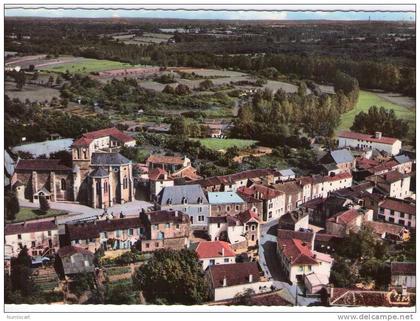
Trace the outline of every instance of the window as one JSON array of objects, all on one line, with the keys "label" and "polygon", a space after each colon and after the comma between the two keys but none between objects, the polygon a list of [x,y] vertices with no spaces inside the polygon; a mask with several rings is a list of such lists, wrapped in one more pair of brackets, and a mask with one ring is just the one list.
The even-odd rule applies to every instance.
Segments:
[{"label": "window", "polygon": [[131,228],[129,229],[128,230],[128,235],[132,236],[134,234],[134,230]]},{"label": "window", "polygon": [[123,189],[127,189],[128,187],[128,181],[127,177],[124,177],[123,180]]},{"label": "window", "polygon": [[251,241],[255,241],[255,235],[251,235]]},{"label": "window", "polygon": [[35,241],[32,241],[31,243],[31,247],[34,248],[36,246]]},{"label": "window", "polygon": [[202,207],[199,207],[198,210],[198,212],[202,212]]},{"label": "window", "polygon": [[393,217],[389,217],[389,220],[388,221],[392,223],[396,222],[395,221]]},{"label": "window", "polygon": [[304,266],[299,266],[299,272],[303,272],[304,270]]},{"label": "window", "polygon": [[252,231],[255,231],[255,225],[252,225],[251,228]]},{"label": "window", "polygon": [[236,207],[236,211],[239,211],[240,207],[239,205],[236,205],[235,209]]},{"label": "window", "polygon": [[18,234],[18,239],[21,240],[22,239],[21,234]]},{"label": "window", "polygon": [[221,224],[219,223],[217,223],[217,228],[220,228]]},{"label": "window", "polygon": [[204,221],[204,217],[205,216],[201,215],[199,216],[198,217],[198,221],[203,222]]},{"label": "window", "polygon": [[48,231],[48,236],[51,236],[52,235],[51,231]]},{"label": "window", "polygon": [[180,227],[180,225],[178,224],[176,224],[176,229],[179,229]]},{"label": "window", "polygon": [[224,263],[229,263],[229,258],[225,258],[224,261]]},{"label": "window", "polygon": [[188,202],[186,197],[183,197],[182,200],[182,204],[187,204],[187,202]]},{"label": "window", "polygon": [[209,261],[209,265],[215,265],[215,261],[216,260],[212,259]]},{"label": "window", "polygon": [[108,191],[108,184],[105,180],[104,185],[104,192],[107,193]]},{"label": "window", "polygon": [[391,216],[394,216],[394,210],[391,210],[390,213]]},{"label": "window", "polygon": [[116,230],[116,237],[120,237],[121,235],[121,231],[120,230]]},{"label": "window", "polygon": [[399,224],[401,225],[405,225],[405,221],[403,220],[399,220]]},{"label": "window", "polygon": [[61,179],[61,190],[66,190],[66,181],[63,177],[63,179]]},{"label": "window", "polygon": [[227,206],[226,209],[228,211],[230,211],[231,207],[230,209],[230,206]]},{"label": "window", "polygon": [[155,247],[158,248],[159,247],[159,243],[157,242],[155,242]]},{"label": "window", "polygon": [[170,223],[166,223],[165,226],[165,228],[170,228]]},{"label": "window", "polygon": [[148,243],[145,244],[147,249],[148,248],[150,247],[150,244]]},{"label": "window", "polygon": [[249,230],[249,226],[247,225],[246,224],[245,230],[248,231]]},{"label": "window", "polygon": [[153,230],[157,230],[158,228],[158,224],[155,224],[152,226]]}]

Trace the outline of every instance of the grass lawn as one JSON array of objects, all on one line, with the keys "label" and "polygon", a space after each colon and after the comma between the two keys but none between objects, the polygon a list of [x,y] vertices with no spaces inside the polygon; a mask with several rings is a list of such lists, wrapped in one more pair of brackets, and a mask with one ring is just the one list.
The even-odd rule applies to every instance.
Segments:
[{"label": "grass lawn", "polygon": [[203,139],[199,139],[200,143],[204,146],[210,149],[215,150],[226,149],[231,147],[236,146],[240,149],[242,149],[250,146],[258,142],[254,140],[236,139],[229,139],[209,138],[205,138]]},{"label": "grass lawn", "polygon": [[67,69],[71,73],[75,73],[75,72],[83,74],[87,74],[91,72],[97,72],[109,70],[133,67],[133,65],[116,61],[91,59],[89,58],[84,58],[79,61],[75,62],[65,63],[57,65],[48,66],[42,69],[43,71],[47,71],[61,73],[65,73]]},{"label": "grass lawn", "polygon": [[346,113],[341,116],[341,123],[337,129],[338,130],[348,130],[352,126],[354,118],[359,112],[363,111],[367,112],[370,107],[374,105],[378,106],[378,107],[382,106],[388,109],[393,109],[395,112],[397,117],[409,121],[410,131],[415,130],[415,110],[389,102],[372,92],[360,91],[359,99],[356,107],[352,110]]},{"label": "grass lawn", "polygon": [[16,216],[15,220],[11,221],[5,221],[8,223],[13,223],[31,220],[49,217],[57,216],[66,214],[67,212],[62,211],[58,210],[54,210],[50,209],[47,213],[43,214],[39,209],[29,208],[22,208],[22,206],[20,210],[16,215]]}]

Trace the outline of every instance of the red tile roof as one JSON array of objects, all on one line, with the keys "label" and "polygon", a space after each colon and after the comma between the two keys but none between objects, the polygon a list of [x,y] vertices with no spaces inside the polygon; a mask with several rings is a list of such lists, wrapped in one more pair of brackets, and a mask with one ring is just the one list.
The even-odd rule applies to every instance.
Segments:
[{"label": "red tile roof", "polygon": [[338,134],[338,137],[342,138],[353,139],[358,140],[358,139],[367,141],[372,142],[380,143],[390,145],[394,144],[398,139],[395,138],[382,136],[381,138],[375,138],[375,136],[374,135],[364,134],[356,132],[347,131],[343,131]]},{"label": "red tile roof", "polygon": [[[197,254],[200,259],[206,258],[227,257],[235,257],[236,255],[234,251],[232,249],[229,243],[222,241],[204,241],[199,243],[195,250]],[[222,253],[223,250],[223,255]]]},{"label": "red tile roof", "polygon": [[260,278],[260,274],[257,262],[248,262],[244,263],[225,264],[209,266],[208,272],[210,277],[212,288],[218,288],[223,287],[223,281],[226,277],[226,286],[231,286],[245,284],[249,284],[249,276],[252,275],[252,282],[259,282]]},{"label": "red tile roof", "polygon": [[413,215],[417,214],[416,213],[416,206],[413,204],[406,202],[408,201],[393,199],[385,199],[384,201],[379,204],[379,207],[392,210],[397,211],[401,213],[405,213]]},{"label": "red tile roof", "polygon": [[165,179],[165,175],[169,174],[167,172],[167,171],[161,168],[154,168],[149,171],[149,180],[155,181],[161,179]]},{"label": "red tile roof", "polygon": [[245,187],[243,186],[238,188],[238,193],[243,194],[257,198],[266,200],[275,198],[283,194],[282,193],[282,192],[276,190],[259,184],[257,184],[250,187]]},{"label": "red tile roof", "polygon": [[312,252],[307,242],[302,241],[297,239],[278,239],[278,245],[279,249],[290,261],[290,265],[311,265],[318,264],[313,253]]},{"label": "red tile roof", "polygon": [[27,171],[70,171],[73,170],[69,167],[61,163],[61,160],[55,159],[22,159],[18,161],[18,162],[15,169],[17,171],[22,170]]},{"label": "red tile roof", "polygon": [[356,219],[360,214],[359,213],[356,209],[348,209],[350,210],[343,211],[336,214],[328,219],[328,221],[337,223],[338,224],[342,224],[346,225],[350,223]]},{"label": "red tile roof", "polygon": [[49,221],[27,222],[20,223],[14,224],[7,224],[5,227],[5,235],[9,235],[20,234],[38,232],[53,230],[57,230],[57,225],[55,224],[55,220],[51,220]]},{"label": "red tile roof", "polygon": [[124,133],[117,129],[118,128],[112,127],[114,128],[108,128],[86,133],[82,135],[82,137],[77,140],[73,143],[73,146],[86,146],[90,144],[94,139],[110,136],[121,142],[125,143],[130,142],[135,140],[134,138]]},{"label": "red tile roof", "polygon": [[246,223],[252,219],[257,221],[258,222],[260,221],[257,213],[249,209],[245,211],[238,214],[237,217],[243,224]]},{"label": "red tile roof", "polygon": [[[389,296],[389,292],[380,291],[358,290],[349,289],[333,288],[333,296],[330,300],[330,304],[334,306],[336,305],[341,306],[359,306],[364,307],[373,306],[377,307],[382,306],[388,307],[395,306],[403,306],[401,302],[395,301],[391,301]],[[409,294],[409,300],[405,306],[412,306],[415,305],[415,294]]]}]

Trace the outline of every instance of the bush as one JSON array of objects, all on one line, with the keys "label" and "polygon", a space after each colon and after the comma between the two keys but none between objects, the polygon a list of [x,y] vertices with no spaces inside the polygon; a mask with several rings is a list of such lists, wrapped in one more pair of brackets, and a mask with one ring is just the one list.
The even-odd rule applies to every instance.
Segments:
[{"label": "bush", "polygon": [[40,211],[43,213],[47,213],[50,208],[49,202],[48,201],[45,196],[40,196],[39,199]]}]

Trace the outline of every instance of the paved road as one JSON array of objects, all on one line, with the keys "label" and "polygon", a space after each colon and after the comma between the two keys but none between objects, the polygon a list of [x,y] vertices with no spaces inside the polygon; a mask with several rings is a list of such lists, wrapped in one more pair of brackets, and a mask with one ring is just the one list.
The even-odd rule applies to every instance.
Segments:
[{"label": "paved road", "polygon": [[[64,211],[69,212],[69,214],[57,217],[58,224],[64,224],[67,222],[78,220],[87,220],[95,218],[95,217],[104,213],[104,209],[97,209],[76,203],[68,202],[49,202],[50,208],[52,209]],[[107,209],[107,213],[112,213],[117,216],[122,212],[125,216],[134,216],[138,215],[140,211],[144,208],[145,209],[153,205],[153,204],[143,201],[136,200],[125,204],[117,204]],[[19,202],[21,207],[38,208],[39,206],[37,202],[32,203],[26,200],[20,200]]]}]

